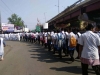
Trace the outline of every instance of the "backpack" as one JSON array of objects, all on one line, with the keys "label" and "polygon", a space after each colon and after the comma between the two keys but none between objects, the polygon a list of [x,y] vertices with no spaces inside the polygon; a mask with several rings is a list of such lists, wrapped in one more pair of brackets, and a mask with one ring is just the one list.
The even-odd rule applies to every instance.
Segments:
[{"label": "backpack", "polygon": [[71,36],[70,41],[70,47],[76,47],[77,43],[77,41],[75,37],[73,36]]}]

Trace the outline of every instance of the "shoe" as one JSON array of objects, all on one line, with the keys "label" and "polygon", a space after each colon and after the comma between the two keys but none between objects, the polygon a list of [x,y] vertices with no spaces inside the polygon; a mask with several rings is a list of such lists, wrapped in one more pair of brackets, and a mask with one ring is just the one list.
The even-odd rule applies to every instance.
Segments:
[{"label": "shoe", "polygon": [[69,55],[70,54],[66,54],[64,55],[68,57]]},{"label": "shoe", "polygon": [[52,53],[55,54],[55,52]]},{"label": "shoe", "polygon": [[74,62],[74,57],[73,58],[72,56],[71,61]]},{"label": "shoe", "polygon": [[72,62],[74,62],[75,61],[73,57]]},{"label": "shoe", "polygon": [[62,59],[62,56],[60,56],[60,59]]}]

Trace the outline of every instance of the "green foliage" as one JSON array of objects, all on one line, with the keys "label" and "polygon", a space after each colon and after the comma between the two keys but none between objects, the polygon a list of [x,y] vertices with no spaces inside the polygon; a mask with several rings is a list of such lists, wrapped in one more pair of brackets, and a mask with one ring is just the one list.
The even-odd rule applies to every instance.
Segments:
[{"label": "green foliage", "polygon": [[23,27],[24,25],[24,23],[22,19],[20,18],[22,17],[18,17],[16,14],[12,14],[11,17],[8,18],[8,23],[14,24],[15,26],[19,26]]}]

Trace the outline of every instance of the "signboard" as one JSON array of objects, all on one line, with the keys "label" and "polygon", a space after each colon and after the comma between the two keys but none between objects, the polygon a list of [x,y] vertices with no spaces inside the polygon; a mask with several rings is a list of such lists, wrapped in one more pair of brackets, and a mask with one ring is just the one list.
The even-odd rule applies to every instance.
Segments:
[{"label": "signboard", "polygon": [[46,23],[43,25],[43,29],[48,29],[48,23]]},{"label": "signboard", "polygon": [[36,31],[39,32],[41,31],[41,29],[39,25],[36,26]]},{"label": "signboard", "polygon": [[22,27],[18,26],[14,26],[14,28],[16,28],[18,30],[24,29]]},{"label": "signboard", "polygon": [[1,25],[3,31],[12,32],[14,31],[14,24],[12,24],[2,23],[2,27]]},{"label": "signboard", "polygon": [[29,32],[29,29],[28,28],[24,28],[25,33],[26,32]]}]

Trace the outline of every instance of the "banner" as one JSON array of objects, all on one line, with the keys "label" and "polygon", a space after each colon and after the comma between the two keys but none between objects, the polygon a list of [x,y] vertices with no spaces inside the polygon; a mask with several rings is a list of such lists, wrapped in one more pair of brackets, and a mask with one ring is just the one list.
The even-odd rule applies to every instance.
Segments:
[{"label": "banner", "polygon": [[14,31],[14,24],[12,24],[2,23],[2,27],[1,25],[3,31],[12,32]]}]

